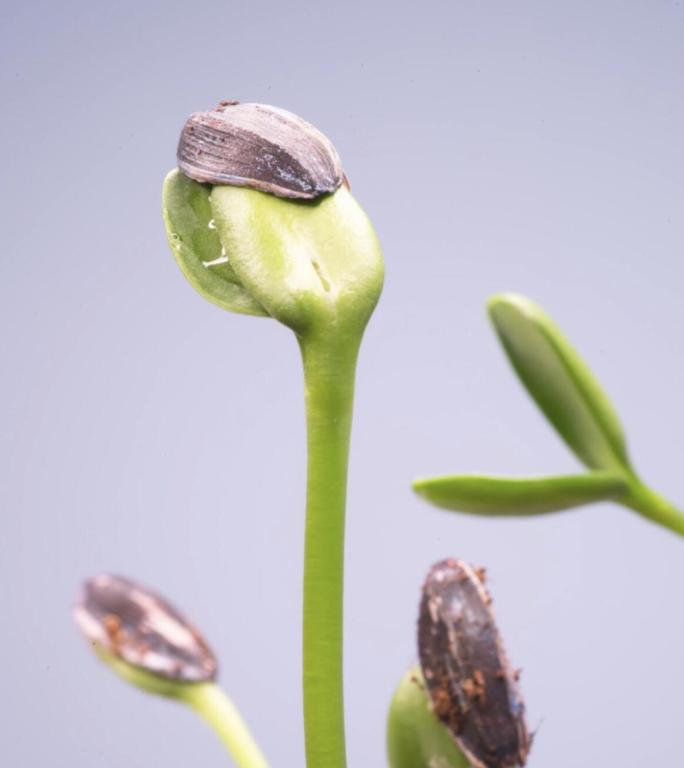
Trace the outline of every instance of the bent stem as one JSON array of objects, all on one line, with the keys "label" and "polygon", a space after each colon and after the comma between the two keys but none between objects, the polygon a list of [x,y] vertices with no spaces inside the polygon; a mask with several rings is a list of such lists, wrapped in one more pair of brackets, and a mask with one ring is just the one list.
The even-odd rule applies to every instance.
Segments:
[{"label": "bent stem", "polygon": [[201,683],[190,686],[183,696],[184,700],[214,731],[227,748],[239,768],[268,768],[268,764],[236,707],[224,691],[215,683]]},{"label": "bent stem", "polygon": [[308,451],[307,490],[303,608],[303,681],[307,768],[343,768],[346,764],[344,722],[343,676],[343,590],[345,513],[347,474],[356,362],[360,340],[355,333],[341,337],[299,337],[304,370]]},{"label": "bent stem", "polygon": [[684,537],[684,513],[666,499],[638,480],[633,479],[628,493],[624,500],[624,504],[648,519]]}]

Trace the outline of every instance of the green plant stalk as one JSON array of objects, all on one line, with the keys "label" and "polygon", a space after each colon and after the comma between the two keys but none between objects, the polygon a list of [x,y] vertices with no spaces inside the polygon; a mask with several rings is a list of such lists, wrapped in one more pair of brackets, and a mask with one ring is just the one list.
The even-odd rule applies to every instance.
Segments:
[{"label": "green plant stalk", "polygon": [[651,521],[664,527],[684,537],[684,513],[663,497],[644,484],[636,477],[630,478],[629,493],[621,500],[625,505]]},{"label": "green plant stalk", "polygon": [[303,604],[303,685],[307,768],[342,768],[346,765],[343,684],[343,604],[344,536],[347,475],[356,363],[361,334],[352,334],[342,336],[307,336],[299,338],[304,368],[308,455]]},{"label": "green plant stalk", "polygon": [[181,697],[214,731],[227,748],[239,768],[268,768],[268,763],[258,747],[241,715],[226,693],[216,683],[200,683],[186,686]]},{"label": "green plant stalk", "polygon": [[239,768],[268,768],[268,764],[236,707],[225,692],[214,682],[193,683],[169,679],[128,663],[98,644],[94,644],[93,648],[100,660],[125,681],[147,693],[171,699],[189,706],[208,723],[228,749]]}]

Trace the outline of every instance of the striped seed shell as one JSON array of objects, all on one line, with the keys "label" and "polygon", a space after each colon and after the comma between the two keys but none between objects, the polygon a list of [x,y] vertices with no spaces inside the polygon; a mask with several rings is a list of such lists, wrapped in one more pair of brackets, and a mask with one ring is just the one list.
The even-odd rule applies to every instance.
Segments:
[{"label": "striped seed shell", "polygon": [[423,587],[418,626],[418,643],[421,666],[434,713],[447,727],[459,746],[475,768],[511,768],[524,765],[531,745],[531,738],[524,718],[524,705],[517,684],[517,675],[510,667],[490,605],[491,599],[478,572],[461,560],[447,559],[434,565],[429,572]]},{"label": "striped seed shell", "polygon": [[85,638],[127,663],[169,680],[185,682],[206,682],[214,680],[217,674],[217,664],[215,656],[200,633],[171,605],[158,595],[126,578],[110,575],[100,575],[85,581],[81,598],[74,610],[74,619]]},{"label": "striped seed shell", "polygon": [[312,199],[334,192],[345,180],[340,158],[332,143],[315,127],[294,114],[272,106],[251,103],[223,102],[215,110],[194,113],[187,120],[181,134],[177,154],[178,165],[182,173],[195,181],[214,185],[245,186],[285,198]]}]

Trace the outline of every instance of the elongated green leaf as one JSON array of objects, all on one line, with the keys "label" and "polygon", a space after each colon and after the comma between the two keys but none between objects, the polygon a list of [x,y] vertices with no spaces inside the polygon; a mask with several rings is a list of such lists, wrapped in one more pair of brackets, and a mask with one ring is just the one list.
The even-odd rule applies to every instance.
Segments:
[{"label": "elongated green leaf", "polygon": [[541,308],[525,297],[513,294],[504,294],[492,298],[488,305],[489,315],[511,363],[525,387],[565,442],[586,465],[595,469],[630,469],[623,431],[612,405],[591,372],[551,319]]},{"label": "elongated green leaf", "polygon": [[353,332],[354,337],[364,328],[380,294],[384,271],[381,251],[373,228],[366,215],[347,189],[343,186],[334,193],[312,201],[298,201],[281,198],[252,189],[226,186],[213,187],[210,200],[220,238],[230,256],[233,269],[249,293],[274,317],[299,333],[315,330],[328,334],[332,331]]},{"label": "elongated green leaf", "polygon": [[387,740],[388,760],[390,768],[469,768],[470,763],[459,749],[444,724],[440,722],[431,709],[426,692],[422,674],[418,667],[407,673],[399,685],[391,702],[387,724]]},{"label": "elongated green leaf", "polygon": [[229,262],[229,257],[219,238],[209,201],[211,187],[191,180],[175,169],[166,177],[163,188],[163,214],[170,247],[177,262],[187,279],[200,294],[222,308],[239,313],[263,316],[269,315],[258,302],[244,289]]},{"label": "elongated green leaf", "polygon": [[465,475],[420,479],[414,482],[413,487],[417,494],[439,507],[450,510],[489,516],[512,516],[545,514],[604,500],[614,500],[623,497],[628,492],[628,482],[622,474],[605,471],[596,471],[580,475],[531,478],[511,478],[476,475]]}]

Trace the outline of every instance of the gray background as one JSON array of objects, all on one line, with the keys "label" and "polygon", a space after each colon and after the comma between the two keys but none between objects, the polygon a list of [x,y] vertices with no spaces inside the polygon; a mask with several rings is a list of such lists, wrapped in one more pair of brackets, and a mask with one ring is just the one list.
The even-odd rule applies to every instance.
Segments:
[{"label": "gray background", "polygon": [[496,608],[513,661],[521,667],[532,727],[539,727],[530,767],[674,765],[681,761],[684,542],[610,504],[532,521],[491,521],[439,513],[412,496],[408,484],[415,475],[470,470],[535,473],[575,470],[575,461],[531,405],[508,368],[483,314],[490,293],[513,288],[538,300],[556,317],[599,375],[622,414],[635,461],[651,484],[681,503],[684,366],[680,347],[684,171],[684,8],[680,2],[346,2],[313,4],[277,2],[32,2],[0,10],[1,198],[0,320],[2,324],[0,581],[2,590],[0,753],[6,766],[221,766],[226,758],[210,733],[186,710],[129,689],[98,664],[71,625],[70,609],[82,577],[104,570],[125,573],[161,590],[192,616],[221,653],[224,680],[277,767],[303,765],[299,670],[304,434],[299,355],[290,333],[273,322],[224,314],[193,293],[171,260],[160,219],[160,188],[186,114],[229,97],[274,103],[304,115],[335,140],[359,198],[378,228],[387,260],[387,286],[362,350],[352,454],[346,590],[346,676],[350,766],[384,765],[384,715],[395,682],[415,659],[414,628],[419,584],[431,562],[452,554],[489,567]]}]

